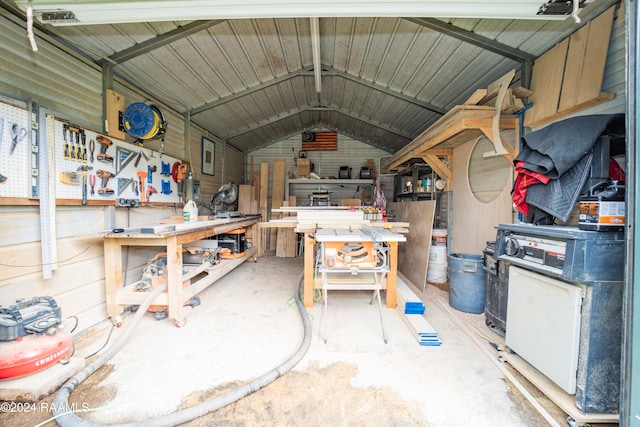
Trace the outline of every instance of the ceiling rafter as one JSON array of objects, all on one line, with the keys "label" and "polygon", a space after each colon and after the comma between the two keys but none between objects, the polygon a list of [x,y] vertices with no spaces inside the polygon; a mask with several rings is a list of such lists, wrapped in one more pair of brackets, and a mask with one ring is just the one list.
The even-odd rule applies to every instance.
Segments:
[{"label": "ceiling rafter", "polygon": [[[372,82],[323,64],[322,69],[322,75],[326,77],[334,76],[343,78],[404,101],[421,107],[442,115],[446,113],[446,109],[407,95],[389,88]],[[310,66],[272,79],[246,89],[191,109],[190,111],[191,115],[195,115],[224,104],[228,102],[251,94],[262,90],[266,88],[286,81],[297,77],[306,76],[315,76],[313,66]]]}]

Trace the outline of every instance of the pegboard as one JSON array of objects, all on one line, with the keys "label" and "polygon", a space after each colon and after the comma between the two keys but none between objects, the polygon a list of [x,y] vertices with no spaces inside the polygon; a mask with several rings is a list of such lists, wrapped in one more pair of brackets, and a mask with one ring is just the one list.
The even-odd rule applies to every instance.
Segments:
[{"label": "pegboard", "polygon": [[[92,168],[87,173],[87,201],[96,200],[100,201],[122,199],[145,201],[153,203],[182,203],[178,191],[178,184],[173,174],[174,170],[184,164],[180,160],[149,149],[109,137],[91,130],[79,127],[57,118],[54,122],[53,136],[55,141],[56,187],[56,198],[61,199],[82,199],[83,175],[82,167]],[[146,199],[150,186],[156,191]],[[140,171],[144,176],[138,176]],[[105,188],[112,191],[105,192]]]},{"label": "pegboard", "polygon": [[[157,190],[146,201],[153,203],[181,203],[176,177],[178,168],[186,173],[186,166],[179,159],[169,156],[77,126],[65,120],[54,117],[47,121],[46,130],[40,133],[41,138],[46,138],[46,145],[53,148],[49,169],[49,175],[52,179],[49,185],[55,185],[55,191],[48,191],[58,199],[82,200],[82,166],[92,168],[87,171],[87,201],[111,201],[115,203],[118,198],[143,201],[150,186]],[[29,111],[8,101],[0,100],[0,181],[0,198],[32,198],[32,186],[35,178],[31,171],[39,165],[34,165],[29,135],[31,124],[29,120]],[[111,176],[106,182],[106,188],[113,190],[113,194],[99,194],[104,181],[97,175],[100,170]],[[106,137],[110,144],[103,151],[113,161],[102,161],[98,159],[102,145],[99,140]],[[139,177],[138,172],[148,173],[146,177]],[[134,156],[127,162],[124,155]],[[94,146],[93,162],[91,152],[91,146]],[[141,190],[141,179],[145,194]],[[122,186],[128,181],[127,188]],[[48,189],[39,189],[41,193]],[[137,193],[133,183],[137,185]],[[155,167],[155,172],[150,171]]]},{"label": "pegboard", "polygon": [[0,101],[0,175],[0,197],[28,198],[30,194],[30,177],[31,179],[29,134],[30,128],[28,110]]}]

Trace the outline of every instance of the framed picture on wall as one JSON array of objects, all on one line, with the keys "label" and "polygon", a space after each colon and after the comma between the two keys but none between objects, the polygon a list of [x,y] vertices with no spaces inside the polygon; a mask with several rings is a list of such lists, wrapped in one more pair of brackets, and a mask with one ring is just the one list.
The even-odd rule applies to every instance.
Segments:
[{"label": "framed picture on wall", "polygon": [[202,137],[202,173],[208,175],[215,175],[215,142],[206,138],[207,137]]}]

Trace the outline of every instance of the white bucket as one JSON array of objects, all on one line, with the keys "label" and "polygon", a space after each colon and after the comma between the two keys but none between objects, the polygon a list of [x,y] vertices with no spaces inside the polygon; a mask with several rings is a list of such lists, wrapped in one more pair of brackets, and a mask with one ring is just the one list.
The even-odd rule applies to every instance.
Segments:
[{"label": "white bucket", "polygon": [[446,245],[435,245],[431,246],[430,251],[427,274],[427,282],[440,284],[441,283],[446,283],[448,279],[447,275],[448,271],[447,253],[447,249]]},{"label": "white bucket", "polygon": [[432,245],[435,246],[446,246],[447,244],[447,230],[445,229],[433,229],[432,232]]}]

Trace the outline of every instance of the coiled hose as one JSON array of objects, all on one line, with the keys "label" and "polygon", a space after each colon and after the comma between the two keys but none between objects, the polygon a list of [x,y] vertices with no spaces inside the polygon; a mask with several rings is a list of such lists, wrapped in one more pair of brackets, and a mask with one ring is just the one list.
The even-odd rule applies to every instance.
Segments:
[{"label": "coiled hose", "polygon": [[[298,350],[287,360],[272,370],[244,385],[195,406],[155,418],[133,423],[119,424],[117,426],[176,426],[193,420],[237,401],[266,386],[286,373],[301,361],[308,350],[311,342],[311,324],[300,295],[302,289],[304,273],[301,273],[298,279],[298,290],[295,294],[295,299],[302,321],[304,329],[304,337]],[[131,323],[121,337],[105,353],[74,376],[61,386],[53,401],[53,414],[58,424],[63,427],[90,426],[103,426],[103,424],[97,424],[79,417],[74,412],[67,412],[63,409],[69,407],[68,398],[77,386],[114,356],[126,343],[133,333],[138,323],[156,297],[166,289],[167,285],[165,284],[154,289],[139,307]]]}]

